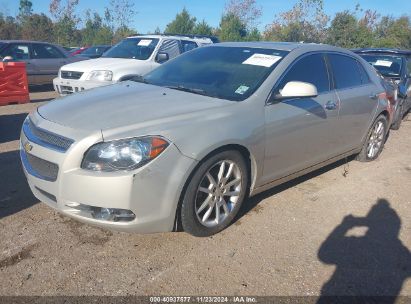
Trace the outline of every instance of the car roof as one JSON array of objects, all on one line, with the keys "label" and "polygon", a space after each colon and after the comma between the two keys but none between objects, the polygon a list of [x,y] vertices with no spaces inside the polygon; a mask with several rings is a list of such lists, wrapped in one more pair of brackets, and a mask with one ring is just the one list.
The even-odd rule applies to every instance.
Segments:
[{"label": "car roof", "polygon": [[308,43],[288,42],[224,42],[222,43],[214,44],[214,46],[240,47],[262,48],[269,49],[288,51],[292,51],[298,49],[306,51],[335,51],[347,53],[352,53],[345,49],[325,44]]},{"label": "car roof", "polygon": [[209,41],[213,42],[216,38],[212,36],[198,35],[199,36],[193,35],[188,35],[168,34],[137,34],[139,35],[135,35],[127,37],[127,39],[130,38],[150,38],[154,39],[155,38],[159,39],[164,37],[169,38],[180,40],[187,40],[199,42],[201,41],[205,42]]},{"label": "car roof", "polygon": [[0,40],[0,42],[7,43],[34,43],[47,44],[51,44],[55,45],[52,43],[40,41],[23,40]]},{"label": "car roof", "polygon": [[361,48],[357,49],[352,49],[352,51],[358,54],[375,53],[387,54],[391,54],[402,55],[411,56],[411,50],[400,49],[392,48]]}]

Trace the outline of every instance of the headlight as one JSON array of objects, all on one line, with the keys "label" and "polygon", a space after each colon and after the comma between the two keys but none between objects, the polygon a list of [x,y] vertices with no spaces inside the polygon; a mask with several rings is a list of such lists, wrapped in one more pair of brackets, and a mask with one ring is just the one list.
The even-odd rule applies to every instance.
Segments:
[{"label": "headlight", "polygon": [[133,170],[144,165],[152,160],[162,153],[166,149],[169,144],[167,141],[160,137],[146,137],[142,138],[133,138],[115,141],[99,143],[91,147],[86,153],[81,166],[84,169],[95,171],[113,172],[114,171],[124,171]]},{"label": "headlight", "polygon": [[86,80],[90,80],[105,81],[112,81],[113,74],[112,71],[104,70],[94,70],[96,71],[91,71]]}]

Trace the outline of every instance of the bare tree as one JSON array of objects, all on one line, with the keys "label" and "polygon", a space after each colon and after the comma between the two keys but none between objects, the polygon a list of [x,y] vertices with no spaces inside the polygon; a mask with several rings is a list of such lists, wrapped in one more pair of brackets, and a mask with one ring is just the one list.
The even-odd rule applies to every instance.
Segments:
[{"label": "bare tree", "polygon": [[261,17],[262,13],[262,8],[257,6],[256,0],[230,0],[226,3],[224,15],[232,15],[237,16],[248,29],[254,28],[258,24],[257,20]]},{"label": "bare tree", "polygon": [[126,28],[130,28],[129,24],[133,21],[132,20],[137,13],[137,12],[134,8],[134,3],[129,0],[110,0],[110,6],[109,10],[112,18],[113,26],[113,27],[117,29]]}]

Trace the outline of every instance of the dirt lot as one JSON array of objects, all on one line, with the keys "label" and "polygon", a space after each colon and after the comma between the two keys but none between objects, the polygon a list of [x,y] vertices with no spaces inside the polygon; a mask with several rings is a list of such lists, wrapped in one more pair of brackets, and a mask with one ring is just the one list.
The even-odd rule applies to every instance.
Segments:
[{"label": "dirt lot", "polygon": [[57,213],[33,197],[27,185],[21,169],[18,154],[19,129],[27,113],[54,96],[52,92],[31,93],[32,104],[0,107],[0,295],[265,295],[296,295],[301,296],[326,294],[355,295],[359,290],[365,295],[386,294],[411,296],[411,118],[403,123],[401,130],[391,132],[383,154],[376,162],[362,164],[351,159],[348,164],[341,162],[248,200],[238,220],[226,230],[210,238],[195,238],[183,233],[171,233],[148,235],[127,234],[105,231],[81,224]]}]

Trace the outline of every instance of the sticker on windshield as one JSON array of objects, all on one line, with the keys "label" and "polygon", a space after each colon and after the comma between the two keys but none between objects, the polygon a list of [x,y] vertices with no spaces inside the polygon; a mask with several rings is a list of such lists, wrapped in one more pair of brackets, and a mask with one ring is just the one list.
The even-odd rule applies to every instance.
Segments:
[{"label": "sticker on windshield", "polygon": [[276,56],[272,55],[260,54],[256,53],[254,54],[242,63],[243,64],[254,65],[259,66],[270,67],[283,58],[280,56]]},{"label": "sticker on windshield", "polygon": [[247,92],[247,90],[250,88],[247,86],[242,85],[234,92],[241,95],[242,95]]},{"label": "sticker on windshield", "polygon": [[151,44],[152,40],[144,39],[143,39],[138,42],[138,46],[149,46]]},{"label": "sticker on windshield", "polygon": [[393,62],[385,60],[377,60],[374,65],[378,66],[391,67],[391,66],[393,63]]}]

